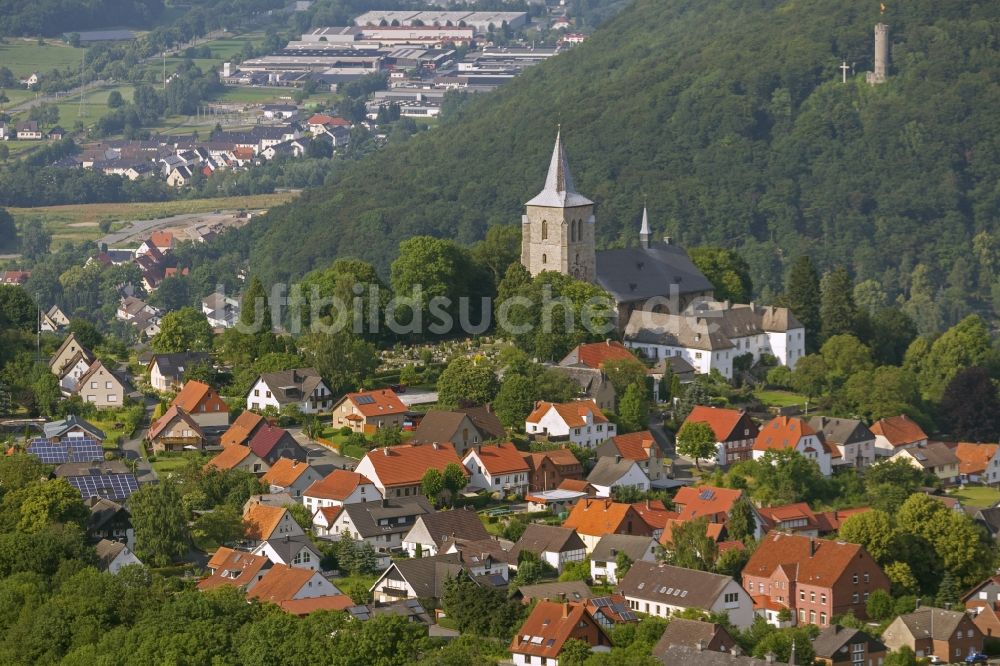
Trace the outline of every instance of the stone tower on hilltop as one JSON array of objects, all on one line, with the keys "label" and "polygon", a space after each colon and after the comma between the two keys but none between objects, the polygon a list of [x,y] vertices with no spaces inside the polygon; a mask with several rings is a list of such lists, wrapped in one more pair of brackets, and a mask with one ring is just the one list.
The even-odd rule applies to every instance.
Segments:
[{"label": "stone tower on hilltop", "polygon": [[522,241],[521,262],[533,277],[546,270],[563,273],[584,281],[596,282],[595,228],[594,203],[575,191],[561,138],[558,132],[543,191],[526,203],[525,213],[522,217]]},{"label": "stone tower on hilltop", "polygon": [[875,40],[874,63],[873,71],[867,73],[866,78],[868,84],[873,85],[884,83],[887,79],[888,59],[888,25],[880,22],[875,25]]}]

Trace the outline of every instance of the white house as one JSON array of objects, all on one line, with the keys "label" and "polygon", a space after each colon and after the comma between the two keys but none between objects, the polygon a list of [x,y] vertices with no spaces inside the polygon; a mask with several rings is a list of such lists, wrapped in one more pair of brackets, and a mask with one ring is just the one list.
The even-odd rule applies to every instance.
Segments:
[{"label": "white house", "polygon": [[332,393],[314,368],[300,368],[263,374],[258,377],[247,395],[246,404],[247,409],[259,412],[271,407],[278,410],[287,405],[296,405],[302,414],[314,414],[329,410],[332,404]]},{"label": "white house", "polygon": [[215,292],[202,299],[202,311],[208,320],[209,325],[215,328],[232,328],[239,319],[240,309],[240,302],[235,298],[219,292]]},{"label": "white house", "polygon": [[477,541],[489,540],[490,536],[476,512],[462,509],[430,513],[417,516],[414,525],[402,538],[402,547],[410,557],[426,557],[438,554],[445,543],[450,540]]},{"label": "white house", "polygon": [[623,458],[619,453],[618,455],[601,457],[587,478],[587,482],[595,489],[597,497],[610,497],[614,488],[634,488],[644,492],[650,490],[650,481],[648,476],[637,461]]},{"label": "white house", "polygon": [[305,535],[293,537],[283,537],[262,542],[252,550],[252,554],[266,556],[271,563],[316,571],[320,570],[320,563],[322,555]]},{"label": "white house", "polygon": [[754,621],[753,601],[747,591],[730,576],[694,570],[654,562],[636,561],[619,582],[619,592],[624,595],[632,611],[665,618],[688,609],[725,613],[733,625],[742,629],[749,627]]},{"label": "white house", "polygon": [[833,467],[845,466],[857,469],[863,469],[874,463],[876,458],[875,435],[861,420],[817,416],[810,419],[809,424],[822,438],[831,453]]},{"label": "white house", "polygon": [[262,482],[269,484],[270,493],[286,493],[301,502],[304,491],[323,478],[320,472],[307,462],[280,457],[261,478]]},{"label": "white house", "polygon": [[302,494],[303,503],[311,512],[315,512],[319,509],[347,504],[382,500],[382,494],[372,481],[363,475],[349,470],[336,469],[325,477],[312,483]]},{"label": "white house", "polygon": [[142,565],[142,563],[132,552],[125,543],[103,539],[95,546],[101,570],[106,571],[113,574],[117,574],[123,567],[131,565]]},{"label": "white house", "polygon": [[574,529],[535,523],[529,523],[522,536],[510,551],[509,560],[515,568],[521,551],[534,552],[541,560],[554,568],[561,573],[566,565],[570,563],[583,561],[586,557],[586,546],[584,542]]},{"label": "white house", "polygon": [[93,362],[92,358],[80,351],[63,369],[64,374],[60,376],[59,382],[61,390],[64,394],[69,395],[76,391],[79,385],[79,381],[89,370]]},{"label": "white house", "polygon": [[[339,589],[317,571],[278,564],[274,564],[264,575],[247,593],[248,598],[274,603],[291,612],[296,612],[300,608],[306,612],[322,608],[327,609],[342,609],[354,603],[340,593]],[[330,601],[330,605],[319,605],[321,599]]]},{"label": "white house", "polygon": [[596,582],[602,580],[605,584],[614,585],[618,583],[617,571],[619,558],[626,557],[633,563],[638,561],[651,562],[657,562],[657,553],[661,549],[656,540],[650,537],[613,534],[608,534],[601,538],[590,555],[591,578]]},{"label": "white house", "polygon": [[526,432],[530,435],[546,436],[552,439],[566,440],[585,448],[594,448],[616,434],[616,425],[608,420],[593,400],[580,400],[566,403],[537,402],[533,411],[526,419]]},{"label": "white house", "polygon": [[794,417],[778,416],[761,427],[753,448],[753,459],[757,460],[763,457],[767,451],[791,449],[797,451],[807,458],[816,462],[823,476],[830,476],[832,472],[832,458],[830,450],[813,428],[802,419]]},{"label": "white house", "polygon": [[733,378],[733,360],[749,353],[756,362],[764,354],[772,355],[783,365],[792,368],[805,353],[805,331],[803,326],[787,308],[754,305],[731,305],[727,302],[699,302],[680,315],[638,310],[632,312],[624,333],[625,344],[650,359],[655,360],[679,356],[695,368],[696,372],[704,374],[716,369],[726,378]]},{"label": "white house", "polygon": [[530,469],[525,459],[512,443],[504,443],[496,445],[486,445],[469,449],[462,462],[470,474],[470,485],[482,489],[520,495],[524,495],[528,488],[528,477]]}]

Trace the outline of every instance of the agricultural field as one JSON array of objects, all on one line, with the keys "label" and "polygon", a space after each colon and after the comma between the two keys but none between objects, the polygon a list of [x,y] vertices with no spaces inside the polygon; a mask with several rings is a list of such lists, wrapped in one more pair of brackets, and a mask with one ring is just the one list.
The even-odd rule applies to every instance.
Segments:
[{"label": "agricultural field", "polygon": [[72,47],[59,40],[51,39],[45,40],[43,45],[39,45],[37,39],[18,39],[12,38],[5,43],[0,43],[0,64],[8,68],[18,77],[24,77],[36,71],[42,73],[56,69],[63,69],[67,67],[79,67],[84,49]]},{"label": "agricultural field", "polygon": [[91,90],[84,93],[82,106],[80,95],[76,95],[60,98],[56,105],[59,109],[59,125],[70,130],[78,121],[87,126],[94,124],[97,120],[109,112],[107,101],[108,97],[113,90],[117,90],[126,100],[131,100],[134,88],[130,85],[123,85],[119,86]]},{"label": "agricultural field", "polygon": [[121,227],[123,222],[148,219],[155,219],[193,213],[210,213],[217,210],[264,209],[288,202],[298,194],[293,192],[276,193],[250,196],[184,200],[148,203],[89,204],[55,206],[32,208],[11,208],[7,209],[19,224],[39,220],[53,236],[53,244],[57,246],[67,242],[93,241],[104,235],[99,224],[104,221],[112,222],[111,229]]}]

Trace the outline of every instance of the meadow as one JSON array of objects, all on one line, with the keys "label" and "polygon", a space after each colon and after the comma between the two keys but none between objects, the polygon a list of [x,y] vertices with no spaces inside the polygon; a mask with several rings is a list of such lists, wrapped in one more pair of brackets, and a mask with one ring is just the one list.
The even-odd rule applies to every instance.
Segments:
[{"label": "meadow", "polygon": [[40,45],[37,39],[28,39],[12,38],[4,43],[0,43],[0,64],[8,68],[18,77],[25,77],[34,72],[44,73],[56,69],[63,69],[67,67],[79,67],[84,49],[74,48],[59,40],[49,39]]}]

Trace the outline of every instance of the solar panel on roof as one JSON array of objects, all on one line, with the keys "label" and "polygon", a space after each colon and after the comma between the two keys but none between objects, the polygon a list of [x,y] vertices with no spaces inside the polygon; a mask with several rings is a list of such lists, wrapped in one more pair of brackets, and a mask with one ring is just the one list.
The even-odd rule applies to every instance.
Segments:
[{"label": "solar panel on roof", "polygon": [[362,405],[369,404],[373,404],[376,400],[371,396],[366,395],[364,396],[360,396],[355,399],[356,404]]},{"label": "solar panel on roof", "polygon": [[67,481],[79,490],[83,499],[88,499],[94,496],[114,500],[125,500],[138,490],[138,482],[133,474],[110,474],[106,475],[94,474],[95,475],[67,477]]},{"label": "solar panel on roof", "polygon": [[609,605],[608,599],[604,598],[594,598],[593,601],[594,605],[599,608],[604,607]]},{"label": "solar panel on roof", "polygon": [[706,489],[701,491],[699,495],[699,499],[704,500],[711,500],[714,495],[713,490]]},{"label": "solar panel on roof", "polygon": [[61,464],[69,462],[89,462],[103,459],[103,449],[95,440],[87,438],[74,439],[72,443],[53,443],[43,439],[33,440],[26,448],[27,453],[35,456],[42,462],[46,464]]},{"label": "solar panel on roof", "polygon": [[638,619],[635,613],[631,611],[625,611],[621,613],[621,618],[625,621],[634,621]]}]

